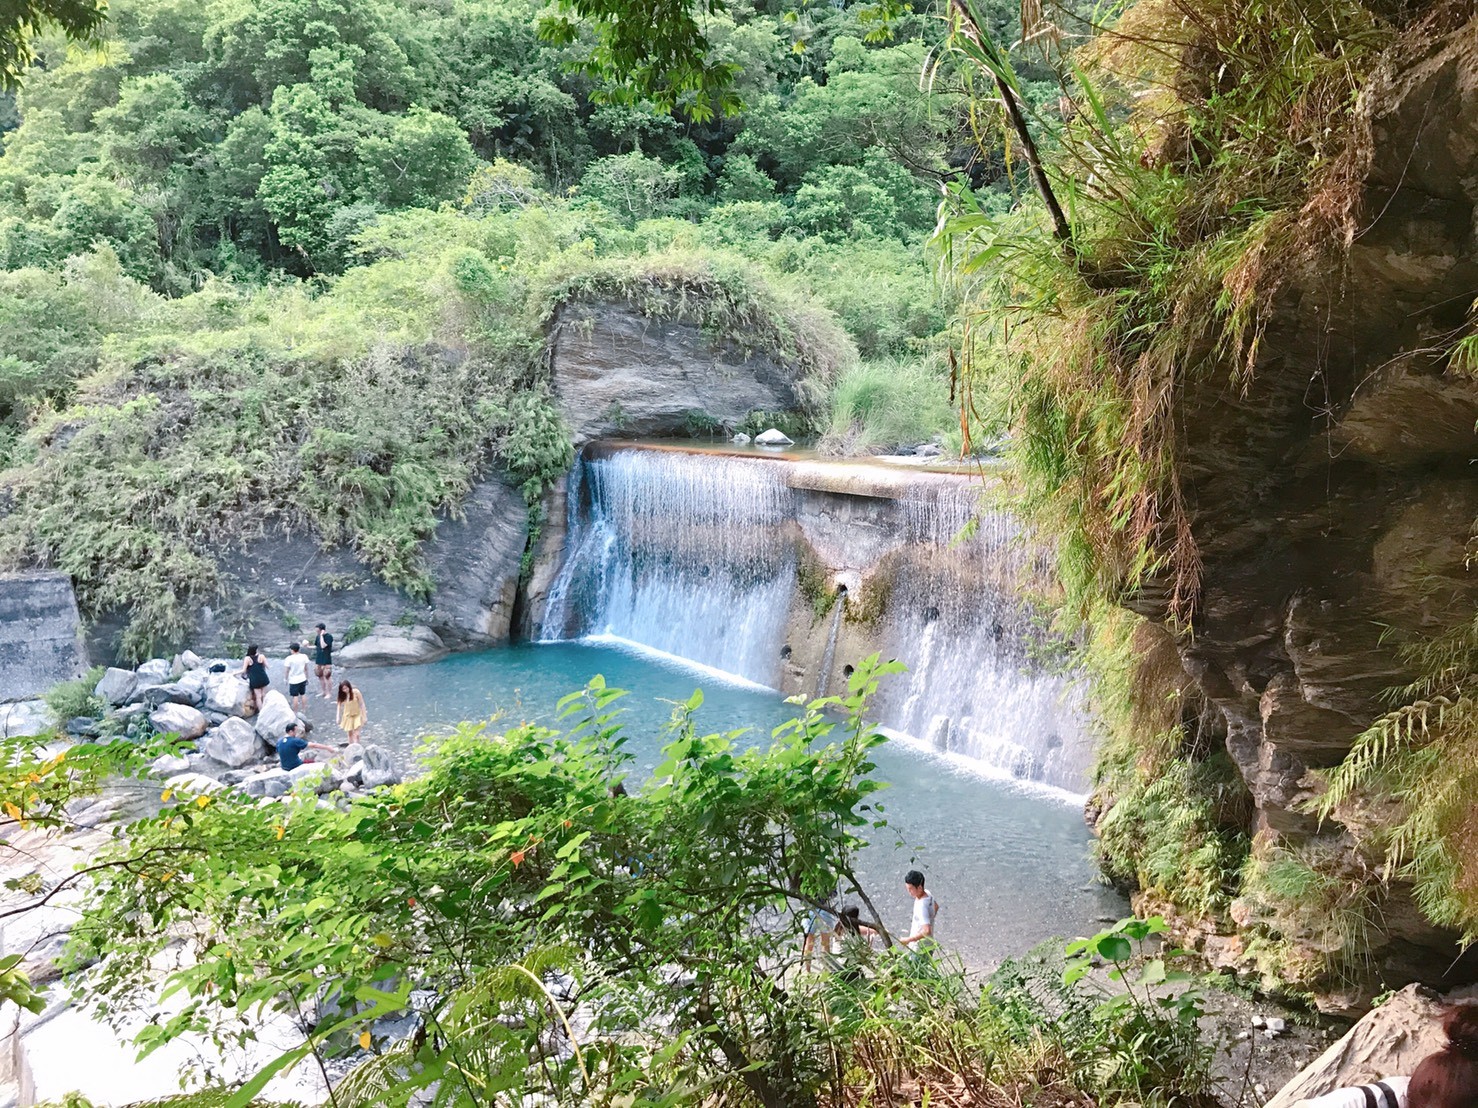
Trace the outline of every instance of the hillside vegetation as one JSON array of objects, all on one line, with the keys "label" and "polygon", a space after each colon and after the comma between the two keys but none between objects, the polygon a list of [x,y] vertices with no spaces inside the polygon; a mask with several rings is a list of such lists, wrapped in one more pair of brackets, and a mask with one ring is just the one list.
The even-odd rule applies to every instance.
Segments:
[{"label": "hillside vegetation", "polygon": [[973,141],[967,99],[945,79],[931,98],[918,92],[922,61],[943,30],[934,17],[903,16],[882,36],[863,10],[805,4],[734,8],[711,24],[712,56],[736,67],[741,114],[704,121],[612,96],[585,74],[594,39],[557,44],[538,38],[538,5],[512,0],[427,4],[126,0],[113,6],[98,49],[41,38],[21,91],[0,101],[0,325],[11,339],[0,358],[1,566],[52,564],[73,574],[86,615],[131,608],[121,650],[136,657],[177,636],[222,584],[209,546],[218,531],[248,540],[272,520],[353,546],[391,584],[424,591],[419,545],[480,475],[498,469],[531,498],[569,463],[569,444],[548,397],[543,328],[567,297],[628,299],[655,316],[677,316],[780,358],[814,380],[816,396],[875,358],[915,364],[927,398],[905,431],[922,439],[950,426],[937,350],[947,316],[921,255],[943,181],[967,175],[1008,208],[1015,184],[999,149]]}]

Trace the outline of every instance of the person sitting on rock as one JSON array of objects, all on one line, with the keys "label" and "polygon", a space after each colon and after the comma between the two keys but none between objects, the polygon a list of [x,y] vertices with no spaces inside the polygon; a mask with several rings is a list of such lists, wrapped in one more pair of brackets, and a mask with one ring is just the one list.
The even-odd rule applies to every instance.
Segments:
[{"label": "person sitting on rock", "polygon": [[333,748],[322,744],[310,742],[298,734],[299,728],[297,721],[286,725],[284,734],[277,742],[277,752],[282,770],[293,770],[304,764],[314,761],[310,758],[306,759],[301,756],[308,749],[323,751],[333,755],[338,752]]}]

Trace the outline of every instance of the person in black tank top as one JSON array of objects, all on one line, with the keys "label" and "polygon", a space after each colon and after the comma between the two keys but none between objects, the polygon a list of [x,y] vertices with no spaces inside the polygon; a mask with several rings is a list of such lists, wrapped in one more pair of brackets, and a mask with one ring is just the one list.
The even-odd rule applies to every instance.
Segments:
[{"label": "person in black tank top", "polygon": [[261,654],[259,647],[254,644],[248,647],[241,671],[248,683],[251,708],[259,712],[270,681],[267,671],[265,656]]}]

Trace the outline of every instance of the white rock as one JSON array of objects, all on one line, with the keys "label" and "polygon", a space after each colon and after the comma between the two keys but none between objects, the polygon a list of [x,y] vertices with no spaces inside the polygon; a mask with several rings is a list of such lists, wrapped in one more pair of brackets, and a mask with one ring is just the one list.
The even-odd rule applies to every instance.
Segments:
[{"label": "white rock", "polygon": [[215,761],[234,768],[251,764],[259,760],[265,752],[264,745],[253,725],[242,718],[233,717],[226,720],[218,727],[206,733],[200,745],[202,750]]},{"label": "white rock", "polygon": [[0,704],[0,736],[7,738],[30,737],[43,734],[52,727],[53,714],[43,699],[31,699],[15,702]]},{"label": "white rock", "polygon": [[208,674],[202,706],[208,711],[222,712],[228,715],[244,715],[249,698],[249,690],[244,677],[232,672]]},{"label": "white rock", "polygon": [[142,663],[135,671],[140,683],[144,685],[155,685],[167,683],[171,678],[171,663],[169,659],[157,658]]},{"label": "white rock", "polygon": [[1264,1024],[1265,1028],[1275,1036],[1284,1033],[1287,1029],[1287,1023],[1283,1018],[1275,1017],[1270,1017],[1266,1019]]},{"label": "white rock", "polygon": [[168,777],[188,772],[191,768],[191,763],[188,757],[180,755],[163,754],[150,765],[151,773],[163,777]]},{"label": "white rock", "polygon": [[158,732],[178,734],[182,738],[190,739],[197,738],[205,733],[208,727],[208,721],[202,712],[191,706],[172,703],[168,703],[161,706],[151,713],[149,717],[151,723]]},{"label": "white rock", "polygon": [[739,445],[745,445],[751,443],[751,437],[743,432],[734,434],[732,441],[733,443]]},{"label": "white rock", "polygon": [[928,443],[920,446],[915,450],[915,455],[921,457],[936,457],[941,456],[943,452],[941,447],[936,444]]},{"label": "white rock", "polygon": [[172,776],[166,780],[165,785],[167,789],[183,795],[212,794],[220,791],[226,787],[219,781],[200,773],[190,772]]},{"label": "white rock", "polygon": [[118,706],[127,702],[138,685],[138,677],[133,671],[109,667],[94,689],[94,695],[111,705]]},{"label": "white rock", "polygon": [[438,660],[447,654],[448,650],[438,635],[428,627],[418,625],[410,627],[377,627],[367,636],[336,651],[335,661],[342,664],[364,666],[415,664]]},{"label": "white rock", "polygon": [[255,721],[256,734],[264,741],[275,748],[278,739],[282,737],[288,724],[299,721],[286,696],[278,690],[268,690]]},{"label": "white rock", "polygon": [[754,440],[758,445],[773,446],[782,446],[793,445],[793,440],[777,429],[771,428],[756,436]]},{"label": "white rock", "polygon": [[248,796],[273,798],[282,796],[289,792],[294,782],[292,775],[287,771],[278,768],[261,772],[248,777],[240,782],[239,786]]},{"label": "white rock", "polygon": [[184,650],[179,656],[179,660],[182,666],[186,670],[193,670],[202,666],[203,662],[200,656],[189,650]]}]

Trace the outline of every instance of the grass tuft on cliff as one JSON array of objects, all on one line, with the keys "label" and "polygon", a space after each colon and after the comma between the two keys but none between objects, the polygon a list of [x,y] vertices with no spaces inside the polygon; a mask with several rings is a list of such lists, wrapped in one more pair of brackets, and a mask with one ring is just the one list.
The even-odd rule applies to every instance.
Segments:
[{"label": "grass tuft on cliff", "polygon": [[[1001,218],[963,187],[950,196],[934,243],[940,268],[964,304],[960,407],[987,431],[1008,433],[1023,511],[1056,540],[1070,620],[1099,620],[1116,604],[1149,614],[1173,636],[1191,635],[1201,598],[1202,554],[1193,524],[1198,508],[1184,462],[1191,420],[1205,396],[1235,395],[1255,381],[1276,299],[1286,278],[1301,271],[1340,274],[1343,247],[1356,230],[1367,154],[1357,103],[1373,74],[1404,47],[1429,40],[1444,9],[1433,3],[1401,8],[1343,0],[1310,7],[1287,0],[1219,0],[1191,6],[1171,0],[1138,0],[1074,57],[1057,59],[1066,94],[1060,112],[1030,120],[1060,216],[1040,202]],[[1300,926],[1278,915],[1280,866],[1239,864],[1254,844],[1218,806],[1237,781],[1215,719],[1192,712],[1144,723],[1166,690],[1125,633],[1089,647],[1107,722],[1098,789],[1109,807],[1100,828],[1111,869],[1229,932],[1236,898],[1274,905],[1259,925],[1277,943]],[[1414,693],[1425,700],[1378,723],[1334,782],[1383,796],[1419,797],[1388,830],[1392,861],[1416,878],[1425,909],[1438,922],[1461,922],[1471,938],[1478,910],[1455,910],[1473,876],[1456,860],[1471,838],[1454,798],[1472,787],[1471,656]],[[1303,984],[1343,974],[1360,956],[1361,929],[1350,925],[1326,954],[1288,969]],[[1013,81],[962,3],[955,45],[978,58],[977,82]],[[1139,709],[1112,711],[1117,700]]]}]

